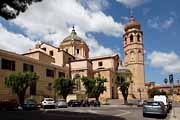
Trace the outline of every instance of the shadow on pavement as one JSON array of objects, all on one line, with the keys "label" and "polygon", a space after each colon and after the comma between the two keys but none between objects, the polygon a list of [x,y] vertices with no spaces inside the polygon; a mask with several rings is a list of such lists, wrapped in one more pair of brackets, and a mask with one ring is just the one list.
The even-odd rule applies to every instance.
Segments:
[{"label": "shadow on pavement", "polygon": [[160,119],[164,119],[168,116],[155,115],[147,115],[144,117],[149,118],[153,118]]},{"label": "shadow on pavement", "polygon": [[102,115],[86,113],[69,112],[65,111],[0,111],[0,118],[3,120],[98,120],[126,120],[126,119],[118,117]]}]

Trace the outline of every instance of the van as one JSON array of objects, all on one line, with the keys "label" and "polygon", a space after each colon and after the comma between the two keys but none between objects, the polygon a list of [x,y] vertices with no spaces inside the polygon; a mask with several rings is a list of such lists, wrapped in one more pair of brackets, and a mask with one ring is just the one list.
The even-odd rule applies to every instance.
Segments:
[{"label": "van", "polygon": [[158,101],[163,102],[166,107],[167,111],[169,111],[169,105],[168,98],[164,95],[155,95],[154,97],[154,101]]}]

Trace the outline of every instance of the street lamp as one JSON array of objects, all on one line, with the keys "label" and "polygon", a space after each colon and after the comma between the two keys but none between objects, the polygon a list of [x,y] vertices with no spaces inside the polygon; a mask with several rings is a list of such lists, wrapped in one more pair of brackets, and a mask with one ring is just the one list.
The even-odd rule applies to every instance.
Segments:
[{"label": "street lamp", "polygon": [[141,96],[141,92],[145,91],[144,90],[143,88],[138,88],[138,91],[140,95],[140,102],[142,100]]}]

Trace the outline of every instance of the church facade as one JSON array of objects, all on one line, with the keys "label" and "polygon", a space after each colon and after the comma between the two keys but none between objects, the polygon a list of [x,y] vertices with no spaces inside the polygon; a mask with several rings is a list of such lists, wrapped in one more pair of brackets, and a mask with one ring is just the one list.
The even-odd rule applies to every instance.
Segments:
[{"label": "church facade", "polygon": [[[89,57],[89,50],[88,46],[83,39],[78,36],[74,28],[73,29],[70,35],[63,40],[58,47],[53,46],[45,42],[37,43],[34,48],[29,49],[26,53],[22,54],[18,54],[10,52],[4,50],[0,50],[0,99],[13,98],[11,91],[4,84],[4,79],[12,73],[31,71],[32,72],[36,72],[40,77],[36,85],[36,90],[35,95],[44,96],[49,96],[53,97],[57,95],[53,92],[53,84],[55,79],[59,77],[65,77],[75,79],[76,87],[73,92],[73,94],[69,96],[73,99],[83,99],[85,96],[85,89],[80,80],[80,77],[85,76],[92,78],[100,74],[101,76],[106,78],[108,80],[105,84],[107,90],[100,96],[100,100],[117,99],[122,97],[115,83],[114,74],[118,71],[129,70],[132,74],[131,80],[133,81],[130,87],[130,93],[133,97],[131,98],[139,98],[139,92],[145,93],[144,76],[144,58],[143,35],[139,23],[135,21],[134,17],[131,17],[129,21],[125,27],[125,34],[123,35],[124,49],[124,64],[120,64],[123,63],[118,54],[106,56],[93,57]],[[31,95],[30,89],[28,91],[26,97]]]}]

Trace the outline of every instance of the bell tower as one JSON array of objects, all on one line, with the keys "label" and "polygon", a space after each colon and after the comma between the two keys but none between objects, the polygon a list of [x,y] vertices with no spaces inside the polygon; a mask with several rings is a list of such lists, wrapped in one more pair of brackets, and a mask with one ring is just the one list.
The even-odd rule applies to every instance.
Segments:
[{"label": "bell tower", "polygon": [[136,98],[141,98],[141,93],[143,97],[143,91],[145,94],[144,76],[144,55],[143,38],[143,32],[141,31],[141,27],[139,23],[136,20],[135,22],[135,18],[131,15],[131,16],[128,23],[125,26],[124,31],[125,29],[125,35],[124,33],[123,37],[124,59],[124,64],[126,67],[126,68],[130,70],[132,74],[132,80],[133,82],[131,87],[133,94]]}]

